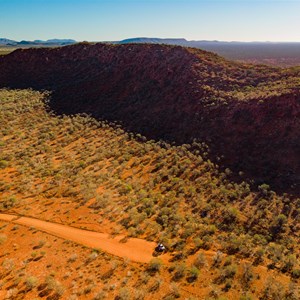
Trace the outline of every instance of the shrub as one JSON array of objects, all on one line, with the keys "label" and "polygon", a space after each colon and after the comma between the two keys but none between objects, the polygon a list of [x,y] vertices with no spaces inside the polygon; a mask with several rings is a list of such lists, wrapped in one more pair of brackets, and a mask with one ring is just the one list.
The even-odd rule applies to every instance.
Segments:
[{"label": "shrub", "polygon": [[299,287],[297,283],[295,282],[290,282],[287,290],[284,296],[286,297],[283,299],[288,300],[298,300],[299,298]]},{"label": "shrub", "polygon": [[200,273],[199,269],[196,266],[192,266],[189,271],[189,275],[187,279],[189,283],[190,282],[196,281]]},{"label": "shrub", "polygon": [[7,167],[8,166],[8,162],[5,160],[0,160],[0,169],[3,169]]},{"label": "shrub", "polygon": [[0,234],[0,245],[4,244],[6,242],[7,238],[8,237],[4,234]]},{"label": "shrub", "polygon": [[224,282],[228,279],[233,279],[237,271],[237,266],[235,265],[230,265],[225,267],[224,267],[221,272],[218,278],[216,279],[216,283],[220,283],[219,284]]},{"label": "shrub", "polygon": [[129,300],[130,298],[130,292],[128,288],[121,288],[117,297],[116,298],[116,299],[121,300]]},{"label": "shrub", "polygon": [[184,264],[176,264],[175,267],[175,272],[173,278],[175,281],[179,280],[185,276],[186,269],[186,265]]},{"label": "shrub", "polygon": [[155,278],[155,279],[152,285],[149,289],[149,292],[157,292],[155,291],[159,290],[160,286],[162,285],[163,281],[161,278]]},{"label": "shrub", "polygon": [[286,226],[285,226],[287,222],[287,217],[285,215],[281,214],[279,214],[275,219],[270,229],[273,235],[276,236],[278,234],[286,231]]},{"label": "shrub", "polygon": [[75,262],[77,260],[78,256],[77,254],[73,254],[69,257],[68,262]]},{"label": "shrub", "polygon": [[260,248],[258,248],[254,254],[255,259],[254,264],[255,265],[259,264],[259,263],[263,262],[263,257],[265,252],[264,249]]},{"label": "shrub", "polygon": [[217,267],[218,266],[221,264],[223,257],[223,253],[221,251],[217,251],[215,255],[213,257],[213,266]]},{"label": "shrub", "polygon": [[15,268],[15,264],[13,259],[9,259],[7,258],[2,262],[2,266],[5,270],[10,271],[14,269]]},{"label": "shrub", "polygon": [[91,293],[91,292],[95,285],[94,284],[90,284],[83,289],[83,294],[87,295],[87,294]]},{"label": "shrub", "polygon": [[89,206],[89,208],[98,209],[102,209],[106,208],[109,204],[109,198],[105,197],[105,195],[103,196],[96,195],[96,198],[94,203]]},{"label": "shrub", "polygon": [[284,289],[282,285],[271,277],[268,277],[263,290],[260,299],[264,300],[273,299],[284,299]]},{"label": "shrub", "polygon": [[243,286],[246,289],[248,289],[251,281],[252,281],[254,276],[253,275],[253,269],[251,265],[247,263],[244,263],[242,270],[243,268],[241,279]]},{"label": "shrub", "polygon": [[200,269],[206,265],[206,259],[204,254],[203,253],[199,253],[201,254],[198,254],[193,264],[196,268]]},{"label": "shrub", "polygon": [[5,299],[17,299],[17,295],[19,291],[17,288],[11,288],[7,291]]},{"label": "shrub", "polygon": [[3,208],[8,209],[12,208],[17,204],[17,200],[14,196],[10,196],[12,197],[9,197],[6,199],[1,203],[3,207]]},{"label": "shrub", "polygon": [[[101,291],[95,295],[93,299],[94,300],[102,300],[106,298],[107,298],[107,294],[103,291]],[[77,300],[77,297],[76,298]]]},{"label": "shrub", "polygon": [[161,260],[157,258],[153,258],[149,263],[148,268],[148,270],[150,273],[154,273],[159,272],[163,264]]},{"label": "shrub", "polygon": [[292,278],[299,279],[300,277],[300,269],[295,269],[293,270],[292,270],[291,274]]},{"label": "shrub", "polygon": [[28,277],[25,281],[25,283],[27,290],[31,290],[35,287],[36,287],[38,283],[38,279],[36,277],[32,276]]},{"label": "shrub", "polygon": [[136,300],[143,300],[145,298],[146,294],[146,292],[142,290],[139,290],[135,289],[133,299]]},{"label": "shrub", "polygon": [[92,252],[88,257],[86,260],[86,262],[87,264],[95,260],[98,256],[99,255],[95,252]]},{"label": "shrub", "polygon": [[170,288],[171,296],[172,294],[175,298],[179,298],[180,296],[180,290],[177,284],[173,282],[173,283],[170,284]]},{"label": "shrub", "polygon": [[285,257],[283,261],[283,265],[281,269],[283,271],[281,272],[286,272],[291,271],[297,262],[297,258],[293,255],[289,255]]}]

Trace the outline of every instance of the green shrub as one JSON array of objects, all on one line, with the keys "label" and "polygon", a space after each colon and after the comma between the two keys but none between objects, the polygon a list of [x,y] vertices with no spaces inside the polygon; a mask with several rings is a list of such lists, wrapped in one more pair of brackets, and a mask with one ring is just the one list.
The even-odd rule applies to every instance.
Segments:
[{"label": "green shrub", "polygon": [[300,269],[294,269],[293,271],[292,269],[291,275],[293,278],[298,279],[300,278]]},{"label": "green shrub", "polygon": [[191,282],[196,281],[199,276],[200,272],[198,268],[196,266],[192,266],[189,270],[188,279],[187,277],[188,282]]},{"label": "green shrub", "polygon": [[157,258],[153,258],[149,263],[148,267],[148,271],[151,273],[154,273],[159,272],[162,267],[163,264],[161,259]]},{"label": "green shrub", "polygon": [[0,160],[0,169],[3,169],[7,167],[9,163],[5,160]]},{"label": "green shrub", "polygon": [[26,288],[29,290],[31,290],[35,287],[36,287],[38,283],[38,279],[36,277],[32,276],[28,277],[25,281]]}]

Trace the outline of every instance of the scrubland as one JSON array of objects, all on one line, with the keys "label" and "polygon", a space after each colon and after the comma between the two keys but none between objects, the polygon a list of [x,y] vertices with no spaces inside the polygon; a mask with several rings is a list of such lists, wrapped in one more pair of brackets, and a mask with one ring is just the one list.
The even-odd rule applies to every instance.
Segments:
[{"label": "scrubland", "polygon": [[107,254],[99,249],[92,249],[45,233],[35,229],[0,221],[0,298],[11,299],[176,299],[298,299],[300,271],[299,260],[299,233],[300,199],[287,193],[277,194],[265,183],[254,189],[245,181],[235,182],[231,180],[231,169],[223,170],[209,159],[209,146],[196,140],[192,143],[175,146],[162,141],[153,141],[139,134],[134,134],[124,130],[120,125],[96,120],[87,115],[55,115],[47,104],[52,95],[31,90],[13,90],[1,89],[0,97],[0,212],[27,216],[89,230],[127,236],[123,242],[132,237],[163,243],[167,248],[169,260],[155,257],[147,264],[141,264]]}]

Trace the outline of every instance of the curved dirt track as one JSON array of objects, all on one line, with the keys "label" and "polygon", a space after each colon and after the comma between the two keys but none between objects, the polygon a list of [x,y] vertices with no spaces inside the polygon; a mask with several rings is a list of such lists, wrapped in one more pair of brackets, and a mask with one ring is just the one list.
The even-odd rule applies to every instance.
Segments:
[{"label": "curved dirt track", "polygon": [[11,222],[17,224],[35,228],[44,232],[93,248],[101,249],[106,252],[120,257],[127,258],[133,261],[143,263],[148,263],[153,258],[152,254],[155,247],[155,242],[149,242],[143,239],[131,238],[125,243],[120,242],[124,236],[111,237],[107,234],[84,230],[60,224],[53,223],[36,219],[25,217],[21,217],[14,215],[4,214],[0,214],[0,220]]}]

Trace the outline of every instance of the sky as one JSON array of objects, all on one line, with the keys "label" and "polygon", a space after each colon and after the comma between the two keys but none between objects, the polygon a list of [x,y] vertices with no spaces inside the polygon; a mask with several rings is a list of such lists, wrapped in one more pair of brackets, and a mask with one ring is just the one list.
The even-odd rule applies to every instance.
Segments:
[{"label": "sky", "polygon": [[151,0],[0,0],[0,38],[7,38],[15,40],[27,40],[61,38],[70,38],[79,41],[113,41],[136,37],[185,38],[189,40],[255,41],[291,41],[300,42],[300,0]]}]

